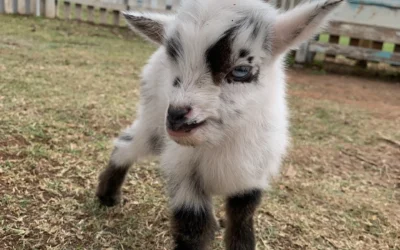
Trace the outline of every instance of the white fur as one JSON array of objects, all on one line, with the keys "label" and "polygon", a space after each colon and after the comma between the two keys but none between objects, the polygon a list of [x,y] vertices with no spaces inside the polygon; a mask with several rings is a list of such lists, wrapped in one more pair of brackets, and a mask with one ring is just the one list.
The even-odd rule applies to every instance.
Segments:
[{"label": "white fur", "polygon": [[[161,154],[161,165],[166,177],[173,207],[185,206],[197,209],[206,205],[212,195],[229,196],[253,189],[265,189],[273,177],[277,175],[289,141],[288,126],[288,115],[285,90],[284,56],[286,51],[314,35],[330,10],[323,10],[317,8],[339,0],[326,0],[304,5],[286,13],[281,14],[269,4],[260,0],[203,0],[193,1],[187,0],[174,18],[162,18],[146,14],[147,18],[162,21],[165,25],[165,37],[173,36],[178,30],[184,53],[180,56],[177,64],[171,62],[167,55],[165,46],[161,46],[153,55],[144,69],[140,105],[137,120],[124,132],[135,137],[132,141],[115,140],[117,149],[111,159],[118,164],[133,163],[142,157],[152,153],[148,141],[150,136],[157,135],[164,139],[165,147]],[[261,69],[258,83],[215,84],[205,62],[205,51],[221,37],[222,33],[235,22],[247,16],[252,16],[261,23],[262,29],[256,39],[250,40],[251,31],[241,27],[233,44],[234,52],[246,46],[254,57],[254,64]],[[208,120],[207,124],[187,138],[171,138],[166,132],[166,114],[169,105],[192,105],[193,111],[189,119],[198,120]],[[202,194],[193,183],[192,174],[194,170],[201,180]],[[171,85],[178,75],[183,83],[178,88]],[[244,58],[231,58],[237,65],[244,64]],[[308,22],[310,15],[316,15],[312,21]],[[141,15],[137,13],[127,13],[127,15]],[[293,38],[293,32],[298,32],[297,36]],[[134,23],[130,26],[136,29]]]}]

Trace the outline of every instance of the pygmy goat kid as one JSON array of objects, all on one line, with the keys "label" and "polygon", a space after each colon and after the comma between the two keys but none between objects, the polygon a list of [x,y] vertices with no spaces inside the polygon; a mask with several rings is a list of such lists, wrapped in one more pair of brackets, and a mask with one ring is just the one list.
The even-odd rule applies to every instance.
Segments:
[{"label": "pygmy goat kid", "polygon": [[130,27],[159,46],[144,69],[141,84],[141,97],[137,120],[115,140],[115,147],[108,166],[100,175],[97,196],[103,205],[112,206],[120,202],[121,188],[128,170],[138,159],[151,154],[161,156],[161,167],[165,175],[172,213],[172,224],[175,249],[208,249],[214,236],[217,225],[213,212],[211,199],[213,195],[226,196],[226,225],[225,238],[226,250],[254,250],[256,245],[253,224],[253,215],[262,198],[262,191],[277,174],[288,143],[288,115],[285,97],[285,75],[284,58],[287,51],[315,35],[326,21],[328,14],[340,4],[343,0],[325,0],[308,2],[282,14],[265,0],[186,0],[175,15],[147,14],[130,12],[124,13]]}]

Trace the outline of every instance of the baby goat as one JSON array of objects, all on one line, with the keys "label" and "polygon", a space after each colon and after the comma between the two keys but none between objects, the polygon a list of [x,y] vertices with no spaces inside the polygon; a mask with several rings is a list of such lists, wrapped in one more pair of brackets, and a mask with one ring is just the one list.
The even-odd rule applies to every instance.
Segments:
[{"label": "baby goat", "polygon": [[172,224],[175,249],[209,249],[217,224],[213,213],[211,199],[213,195],[221,195],[227,198],[226,205],[227,219],[225,237],[226,248],[230,250],[254,249],[256,245],[253,224],[253,215],[262,198],[262,191],[277,174],[288,143],[288,115],[285,94],[285,74],[284,59],[286,52],[317,33],[331,11],[340,4],[343,0],[325,0],[308,2],[282,14],[265,0],[186,0],[175,15],[132,13],[123,13],[130,27],[159,46],[144,69],[141,84],[141,97],[137,120],[115,140],[115,147],[108,166],[100,175],[97,195],[102,205],[113,206],[120,201],[121,187],[128,170],[139,158],[152,154],[161,155],[161,167],[166,179],[172,214]]}]

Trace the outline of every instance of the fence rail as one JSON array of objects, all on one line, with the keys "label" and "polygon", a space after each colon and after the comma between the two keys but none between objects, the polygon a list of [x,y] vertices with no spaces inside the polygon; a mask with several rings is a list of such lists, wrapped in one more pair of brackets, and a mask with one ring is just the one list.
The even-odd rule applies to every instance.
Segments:
[{"label": "fence rail", "polygon": [[89,10],[98,9],[108,12],[112,12],[128,10],[135,10],[142,9],[160,11],[172,11],[176,10],[182,0],[66,0],[62,1],[52,0],[0,0],[0,14],[6,13],[7,14],[13,14],[34,15],[39,16],[44,15],[47,17],[61,17],[57,14],[57,10],[60,5],[64,6],[63,8],[67,10],[67,14],[72,14],[71,8],[74,8],[74,12],[79,15],[83,8],[88,8]]},{"label": "fence rail", "polygon": [[[60,18],[71,19],[82,21],[86,21],[94,23],[96,22],[95,13],[97,11],[100,24],[109,24],[118,26],[121,24],[120,19],[120,12],[126,10],[151,10],[160,12],[165,11],[173,11],[178,8],[180,1],[178,0],[138,0],[116,0],[112,1],[92,0],[64,0],[62,3],[63,12],[58,15]],[[82,14],[85,9],[87,13],[86,19]],[[110,24],[108,18],[111,13],[112,19]]]},{"label": "fence rail", "polygon": [[55,0],[0,0],[0,14],[6,13],[7,14],[33,15],[40,16],[45,16],[49,18],[56,18],[56,4]]},{"label": "fence rail", "polygon": [[[313,41],[303,44],[296,52],[296,62],[303,63],[312,61],[316,53],[324,54],[329,58],[334,58],[338,55],[359,61],[384,62],[393,65],[400,65],[400,0],[347,0],[345,7],[333,15],[334,20],[328,28],[326,42],[319,36]],[[20,14],[63,18],[118,26],[122,25],[120,12],[126,10],[152,10],[160,12],[167,11],[175,11],[182,0],[0,0],[0,13]],[[283,11],[291,9],[305,0],[269,0]],[[343,43],[344,38],[348,39],[348,43]]]}]

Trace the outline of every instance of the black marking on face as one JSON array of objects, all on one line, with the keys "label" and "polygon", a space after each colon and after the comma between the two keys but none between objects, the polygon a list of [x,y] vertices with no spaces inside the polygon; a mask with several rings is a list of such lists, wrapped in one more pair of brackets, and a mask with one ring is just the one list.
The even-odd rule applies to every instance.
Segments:
[{"label": "black marking on face", "polygon": [[181,81],[179,77],[176,77],[173,84],[174,87],[179,87],[181,83]]},{"label": "black marking on face", "polygon": [[164,145],[165,143],[163,139],[160,135],[156,134],[153,134],[149,139],[149,145],[152,152],[156,154],[160,154],[162,151],[165,145]]},{"label": "black marking on face", "polygon": [[246,49],[241,49],[239,53],[239,57],[242,58],[248,56],[250,53],[250,51]]},{"label": "black marking on face", "polygon": [[206,54],[206,61],[211,72],[215,84],[220,84],[224,77],[228,72],[231,66],[232,47],[232,43],[234,38],[234,34],[238,27],[238,25],[235,25],[224,33],[222,37],[214,44],[207,49]]},{"label": "black marking on face", "polygon": [[257,71],[253,74],[251,81],[249,78],[249,82],[258,82],[260,73],[260,69],[258,67]]},{"label": "black marking on face", "polygon": [[242,21],[242,25],[246,25],[245,29],[250,30],[251,28],[251,37],[254,41],[259,35],[261,30],[262,30],[263,24],[262,20],[259,20],[252,16],[248,18],[243,20]]},{"label": "black marking on face", "polygon": [[[106,169],[100,174],[98,187],[97,188],[96,195],[102,205],[109,206],[114,206],[120,202],[121,191],[121,187],[123,183],[129,169],[131,165],[118,165],[114,162],[110,161]],[[119,149],[114,149],[117,150]]]},{"label": "black marking on face", "polygon": [[253,29],[251,35],[252,39],[256,39],[258,36],[261,30],[262,24],[262,23],[258,21],[254,23]]},{"label": "black marking on face", "polygon": [[263,48],[265,52],[266,51],[270,54],[272,54],[272,45],[270,41],[265,40],[263,44]]},{"label": "black marking on face", "polygon": [[172,222],[173,231],[175,246],[175,250],[197,249],[202,250],[209,249],[214,238],[215,232],[218,227],[210,207],[201,209],[198,211],[183,207],[174,209],[173,213]]},{"label": "black marking on face", "polygon": [[225,241],[227,249],[255,249],[256,244],[253,218],[257,207],[258,207],[261,202],[262,196],[262,192],[256,188],[255,190],[251,190],[245,193],[239,194],[234,196],[228,197],[226,205],[227,219],[225,235]]},{"label": "black marking on face", "polygon": [[247,59],[250,64],[252,64],[252,63],[254,59],[254,57],[252,56],[248,57]]},{"label": "black marking on face", "polygon": [[124,141],[128,142],[133,140],[134,137],[132,135],[128,134],[123,134],[119,136],[118,139]]},{"label": "black marking on face", "polygon": [[270,31],[269,30],[267,26],[268,31],[264,34],[263,49],[263,50],[268,52],[268,53],[272,54],[272,40],[274,39],[271,39]]},{"label": "black marking on face", "polygon": [[178,58],[178,56],[182,54],[183,52],[183,48],[180,40],[180,36],[179,33],[176,33],[175,36],[169,38],[166,42],[166,48],[168,56],[174,61],[176,62]]},{"label": "black marking on face", "polygon": [[255,22],[256,24],[256,19],[252,16],[250,17],[246,20],[244,20],[248,22],[247,28],[248,27],[249,27],[253,25]]}]

